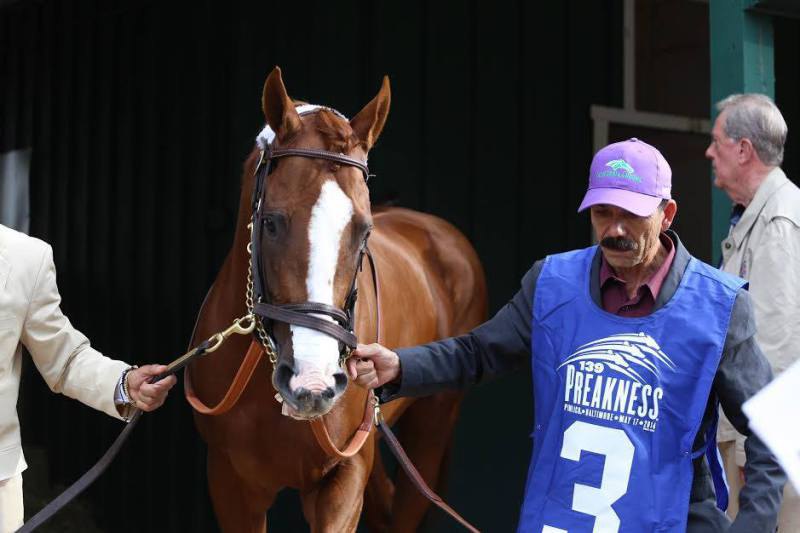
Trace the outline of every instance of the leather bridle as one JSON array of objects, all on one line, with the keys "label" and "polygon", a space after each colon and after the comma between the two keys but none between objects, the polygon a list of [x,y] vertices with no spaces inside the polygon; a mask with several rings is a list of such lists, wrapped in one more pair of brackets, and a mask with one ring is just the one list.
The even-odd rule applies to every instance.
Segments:
[{"label": "leather bridle", "polygon": [[[358,343],[354,332],[355,306],[357,298],[357,276],[362,266],[363,257],[366,253],[370,263],[377,296],[377,283],[374,261],[367,245],[369,233],[365,235],[360,247],[355,271],[342,309],[320,302],[308,302],[284,304],[275,304],[268,301],[268,293],[264,281],[265,275],[261,263],[261,236],[266,217],[265,212],[267,181],[278,159],[289,157],[298,157],[327,160],[342,165],[354,167],[361,171],[366,184],[370,176],[367,162],[339,153],[324,150],[304,148],[278,148],[267,142],[262,150],[261,157],[256,169],[251,208],[250,276],[253,286],[248,288],[248,311],[256,316],[258,321],[254,334],[264,348],[274,366],[277,362],[277,347],[272,333],[274,321],[310,328],[335,338],[340,345],[340,363],[344,362]],[[334,110],[327,108],[317,108],[299,113],[300,117],[324,109],[339,114]]]}]

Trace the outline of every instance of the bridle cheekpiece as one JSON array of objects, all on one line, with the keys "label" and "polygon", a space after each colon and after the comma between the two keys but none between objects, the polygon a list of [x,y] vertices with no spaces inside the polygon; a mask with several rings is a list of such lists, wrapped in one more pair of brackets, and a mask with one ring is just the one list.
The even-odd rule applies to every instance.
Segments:
[{"label": "bridle cheekpiece", "polygon": [[[321,332],[339,341],[341,366],[358,343],[354,330],[354,318],[357,295],[356,280],[361,267],[364,254],[368,255],[373,271],[375,281],[373,260],[367,246],[368,233],[364,238],[359,251],[357,266],[343,309],[319,302],[308,302],[284,304],[279,305],[268,302],[263,270],[261,264],[261,236],[265,217],[264,211],[266,184],[276,160],[287,157],[300,157],[325,160],[360,169],[367,183],[370,176],[367,162],[339,153],[324,150],[305,148],[274,148],[275,134],[267,127],[259,136],[258,141],[262,150],[260,159],[255,171],[255,180],[251,204],[252,212],[250,226],[251,239],[248,248],[250,259],[246,300],[248,312],[256,317],[255,336],[262,345],[274,368],[277,362],[277,347],[272,334],[272,323],[276,321],[308,328]],[[339,112],[327,107],[303,105],[295,108],[300,116],[315,113],[322,109],[330,111],[342,118],[346,118]]]}]

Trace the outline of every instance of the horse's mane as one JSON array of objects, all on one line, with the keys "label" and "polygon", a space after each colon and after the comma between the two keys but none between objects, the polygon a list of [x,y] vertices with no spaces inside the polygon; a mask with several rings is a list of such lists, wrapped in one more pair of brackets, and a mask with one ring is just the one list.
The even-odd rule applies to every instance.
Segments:
[{"label": "horse's mane", "polygon": [[350,153],[350,151],[359,146],[366,149],[366,144],[354,134],[348,122],[339,117],[329,110],[323,109],[314,114],[316,130],[325,138],[328,150],[345,154]]}]

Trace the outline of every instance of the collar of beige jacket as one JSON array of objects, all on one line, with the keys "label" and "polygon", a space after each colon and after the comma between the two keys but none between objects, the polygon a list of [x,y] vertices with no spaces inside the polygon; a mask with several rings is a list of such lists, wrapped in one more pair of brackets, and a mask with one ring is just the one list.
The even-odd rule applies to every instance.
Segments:
[{"label": "collar of beige jacket", "polygon": [[788,180],[788,179],[780,167],[775,167],[768,175],[759,187],[756,192],[753,199],[744,211],[740,220],[730,233],[729,238],[733,240],[734,244],[737,248],[741,246],[767,202]]}]

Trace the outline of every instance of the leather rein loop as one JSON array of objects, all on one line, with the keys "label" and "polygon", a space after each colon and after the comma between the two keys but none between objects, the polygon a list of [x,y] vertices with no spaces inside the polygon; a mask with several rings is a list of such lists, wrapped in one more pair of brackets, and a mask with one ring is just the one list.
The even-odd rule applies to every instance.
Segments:
[{"label": "leather rein loop", "polygon": [[223,414],[230,410],[236,403],[247,386],[264,353],[263,349],[257,341],[252,340],[245,357],[225,395],[215,406],[209,407],[198,398],[193,388],[190,371],[184,372],[184,395],[194,410],[204,415],[215,416]]}]

